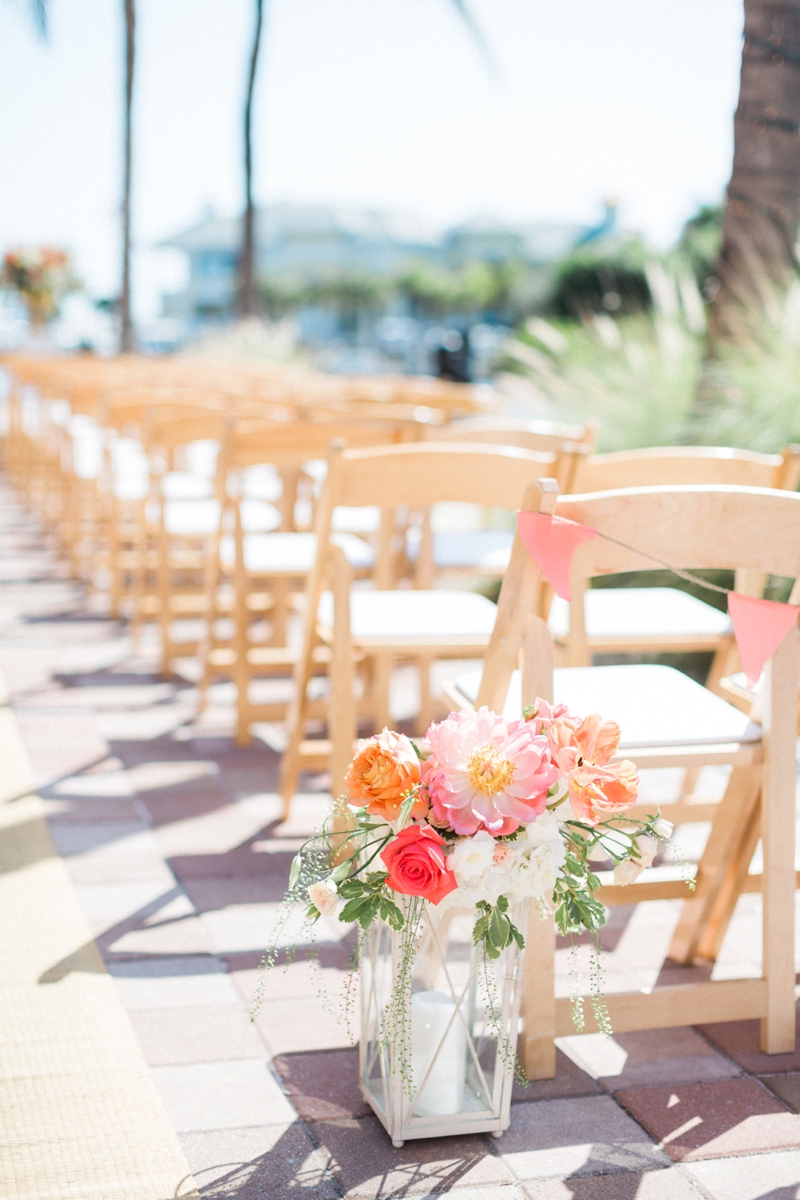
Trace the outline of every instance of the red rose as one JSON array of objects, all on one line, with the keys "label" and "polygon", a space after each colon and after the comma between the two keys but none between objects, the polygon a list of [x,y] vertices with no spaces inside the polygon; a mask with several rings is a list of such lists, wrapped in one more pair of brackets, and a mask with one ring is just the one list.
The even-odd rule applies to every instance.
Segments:
[{"label": "red rose", "polygon": [[381,856],[389,872],[387,882],[392,889],[403,894],[420,896],[436,904],[458,886],[454,874],[448,867],[444,848],[446,841],[430,826],[409,825],[382,851]]}]

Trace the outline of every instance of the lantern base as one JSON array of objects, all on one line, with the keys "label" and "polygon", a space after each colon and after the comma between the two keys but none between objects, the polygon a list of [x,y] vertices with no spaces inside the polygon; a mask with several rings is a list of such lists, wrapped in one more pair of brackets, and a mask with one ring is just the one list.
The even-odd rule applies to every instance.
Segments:
[{"label": "lantern base", "polygon": [[402,1148],[404,1145],[404,1139],[392,1139],[392,1143],[393,1147],[398,1148]]}]

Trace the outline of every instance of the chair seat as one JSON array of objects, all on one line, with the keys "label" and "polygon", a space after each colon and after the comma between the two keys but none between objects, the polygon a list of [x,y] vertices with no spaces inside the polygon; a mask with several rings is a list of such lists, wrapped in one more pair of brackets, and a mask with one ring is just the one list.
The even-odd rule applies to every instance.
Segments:
[{"label": "chair seat", "polygon": [[367,533],[372,534],[377,533],[380,527],[381,517],[381,509],[377,506],[353,507],[337,506],[334,511],[332,519],[332,528],[337,531],[363,534]]},{"label": "chair seat", "polygon": [[441,569],[457,569],[474,570],[482,574],[502,576],[507,568],[514,536],[513,531],[490,529],[466,531],[448,531],[433,534],[433,554],[435,567]]},{"label": "chair seat", "polygon": [[161,491],[166,500],[185,500],[213,498],[213,482],[207,478],[188,472],[176,472],[167,472],[161,479]]},{"label": "chair seat", "polygon": [[[381,645],[412,644],[428,641],[434,644],[485,646],[490,638],[496,614],[496,606],[485,597],[471,592],[452,590],[434,590],[360,591],[351,592],[351,628],[354,641],[363,644]],[[333,622],[333,594],[329,592],[322,595],[319,611],[319,622],[324,630],[331,630]]]},{"label": "chair seat", "polygon": [[[316,534],[304,532],[274,532],[266,533],[247,534],[244,539],[245,570],[253,574],[302,575],[310,573],[316,557]],[[355,570],[369,570],[374,564],[374,551],[364,542],[354,535],[338,534],[333,536],[332,541],[344,550],[350,564]],[[231,534],[221,538],[220,550],[221,562],[229,569],[234,565],[235,543]]]},{"label": "chair seat", "polygon": [[[758,743],[761,739],[761,729],[749,717],[674,668],[650,664],[555,669],[554,675],[554,697],[578,717],[596,712],[617,722],[621,730],[620,750],[632,751],[639,747],[710,745],[738,743]],[[504,712],[506,718],[519,718],[521,714],[521,674],[517,671],[513,675]],[[457,690],[472,704],[476,700],[482,672],[473,670],[455,679]]]},{"label": "chair seat", "polygon": [[164,504],[164,526],[167,532],[174,536],[205,536],[213,534],[218,528],[220,512],[220,505],[216,499],[208,498],[169,500]]},{"label": "chair seat", "polygon": [[[673,588],[597,588],[586,591],[584,606],[587,636],[592,639],[613,638],[628,641],[638,638],[718,638],[732,632],[728,615],[681,590]],[[553,600],[548,625],[555,638],[565,638],[569,631],[569,603],[556,596]]]}]

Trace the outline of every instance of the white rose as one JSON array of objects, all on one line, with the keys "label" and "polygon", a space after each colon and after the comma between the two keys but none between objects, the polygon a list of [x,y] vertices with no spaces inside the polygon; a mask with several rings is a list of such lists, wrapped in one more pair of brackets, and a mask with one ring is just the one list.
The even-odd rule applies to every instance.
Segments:
[{"label": "white rose", "polygon": [[640,834],[635,839],[635,844],[640,856],[637,864],[642,868],[650,867],[660,846],[660,842],[658,838],[644,834]]},{"label": "white rose", "polygon": [[673,823],[665,819],[660,817],[653,823],[653,829],[655,836],[664,841],[668,840],[672,835],[674,828]]},{"label": "white rose", "polygon": [[312,884],[308,889],[308,899],[318,910],[322,915],[329,915],[335,912],[338,899],[338,890],[334,879],[329,878]]},{"label": "white rose", "polygon": [[456,843],[449,857],[448,864],[454,873],[460,887],[474,889],[479,883],[492,865],[496,840],[485,830],[480,830],[474,836],[461,838]]},{"label": "white rose", "polygon": [[643,867],[638,861],[630,859],[624,859],[614,867],[614,883],[618,885],[625,886],[634,882],[642,872]]}]

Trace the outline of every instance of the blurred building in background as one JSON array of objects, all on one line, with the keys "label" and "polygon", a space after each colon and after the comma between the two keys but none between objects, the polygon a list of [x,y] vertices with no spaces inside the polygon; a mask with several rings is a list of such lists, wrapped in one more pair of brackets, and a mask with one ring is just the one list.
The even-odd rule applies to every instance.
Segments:
[{"label": "blurred building in background", "polygon": [[[485,376],[492,351],[524,311],[535,307],[552,283],[553,265],[564,260],[577,247],[615,235],[616,205],[608,201],[599,225],[547,222],[516,225],[482,216],[443,231],[415,218],[371,209],[282,203],[265,207],[256,214],[257,264],[263,315],[272,319],[291,318],[296,326],[298,343],[316,352],[319,364],[333,370],[446,371],[450,352],[454,372]],[[188,266],[186,287],[163,297],[163,316],[182,326],[186,338],[231,321],[236,315],[237,258],[241,234],[240,220],[208,213],[198,223],[160,243],[162,248],[184,253]]]}]

